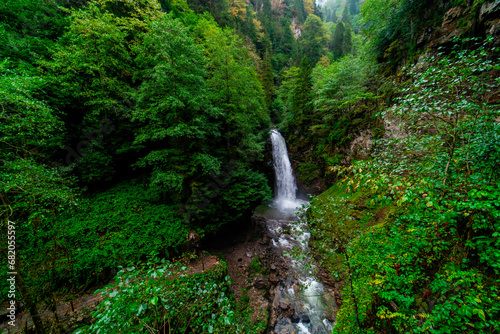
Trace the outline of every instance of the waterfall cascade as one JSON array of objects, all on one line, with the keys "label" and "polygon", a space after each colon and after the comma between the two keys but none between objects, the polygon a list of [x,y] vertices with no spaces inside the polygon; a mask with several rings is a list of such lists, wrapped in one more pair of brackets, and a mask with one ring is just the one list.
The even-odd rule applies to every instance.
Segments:
[{"label": "waterfall cascade", "polygon": [[271,132],[273,162],[276,178],[275,197],[274,202],[278,208],[287,209],[293,209],[299,205],[296,200],[297,186],[289,158],[285,140],[281,134],[275,128]]},{"label": "waterfall cascade", "polygon": [[[288,155],[287,147],[284,138],[277,130],[273,129],[271,134],[273,161],[276,178],[275,198],[269,206],[262,206],[257,209],[254,215],[265,219],[268,233],[272,239],[275,251],[280,259],[281,267],[286,268],[281,272],[274,272],[273,275],[277,275],[279,283],[272,291],[273,299],[273,306],[271,316],[274,333],[322,334],[331,333],[333,325],[332,318],[336,308],[335,300],[331,294],[314,274],[314,263],[310,257],[308,245],[310,234],[307,230],[307,224],[296,215],[296,209],[309,202],[296,198],[297,188],[296,182]],[[284,312],[278,313],[286,306],[287,312],[292,312],[292,317],[284,316]],[[296,258],[290,255],[294,252],[300,252],[301,256]]]}]

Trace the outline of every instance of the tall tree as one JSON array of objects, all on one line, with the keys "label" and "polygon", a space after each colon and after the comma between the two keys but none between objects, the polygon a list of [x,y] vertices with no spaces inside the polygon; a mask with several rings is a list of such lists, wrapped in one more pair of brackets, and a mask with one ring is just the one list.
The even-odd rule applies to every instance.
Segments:
[{"label": "tall tree", "polygon": [[[49,282],[50,272],[55,270],[53,264],[47,264],[50,256],[55,254],[42,254],[39,245],[53,244],[55,232],[51,224],[54,216],[75,202],[75,193],[72,189],[70,179],[63,176],[61,169],[51,167],[51,158],[56,150],[60,149],[63,144],[63,122],[57,117],[57,113],[43,101],[36,97],[41,95],[45,83],[43,79],[23,70],[16,71],[7,69],[12,66],[6,59],[0,65],[0,205],[0,230],[7,237],[8,221],[12,221],[11,227],[16,229],[15,241],[20,247],[16,248],[15,260],[15,269],[9,270],[19,272],[16,282],[19,291],[33,318],[36,333],[45,333],[36,305],[43,301],[42,296],[47,295],[47,289],[52,286]],[[0,247],[7,252],[7,242],[6,243]],[[28,281],[29,286],[23,282]]]},{"label": "tall tree", "polygon": [[[51,92],[57,100],[57,107],[65,113],[65,120],[68,125],[68,155],[65,163],[74,163],[76,173],[86,185],[92,182],[99,183],[112,178],[115,174],[117,166],[128,164],[122,160],[123,155],[114,154],[118,151],[126,152],[132,142],[131,122],[126,119],[134,103],[132,83],[137,74],[134,45],[141,45],[144,34],[150,27],[144,21],[153,20],[163,14],[157,1],[141,0],[132,2],[125,0],[99,0],[90,2],[84,10],[73,11],[70,17],[71,24],[55,50],[53,61],[46,63],[49,69],[48,76],[51,80]],[[105,136],[93,136],[92,133],[101,129],[103,122],[114,124],[116,128]]]},{"label": "tall tree", "polygon": [[326,45],[328,41],[328,34],[327,29],[322,20],[314,14],[310,14],[305,22],[301,38],[301,42],[304,48],[305,55],[311,63],[313,67],[326,52]]},{"label": "tall tree", "polygon": [[303,23],[305,20],[307,15],[305,7],[304,2],[303,0],[294,0],[293,5],[293,9],[295,13],[295,15],[297,19],[297,23]]},{"label": "tall tree", "polygon": [[293,109],[296,119],[296,124],[301,127],[308,126],[308,121],[312,115],[311,116],[312,106],[312,99],[311,86],[312,88],[311,74],[312,72],[310,63],[306,57],[303,57],[300,64],[297,77],[295,86],[293,90]]},{"label": "tall tree", "polygon": [[341,20],[344,24],[350,24],[349,12],[348,5],[346,4],[343,11],[342,15]]},{"label": "tall tree", "polygon": [[350,24],[346,24],[345,27],[344,36],[342,42],[342,55],[344,56],[352,53],[352,32]]},{"label": "tall tree", "polygon": [[351,15],[355,15],[359,13],[359,0],[348,0],[349,10],[349,11]]},{"label": "tall tree", "polygon": [[265,96],[266,105],[269,107],[272,101],[274,93],[274,81],[271,63],[271,58],[270,45],[266,50],[260,66],[260,80],[262,84]]},{"label": "tall tree", "polygon": [[207,144],[213,136],[217,136],[216,121],[221,113],[210,105],[205,79],[203,49],[194,43],[194,39],[189,35],[187,30],[178,19],[173,19],[172,14],[165,14],[150,24],[150,30],[144,37],[143,42],[136,47],[137,56],[136,61],[143,70],[142,73],[143,81],[136,94],[137,106],[131,113],[132,120],[140,124],[136,129],[134,145],[147,145],[152,148],[137,164],[142,167],[150,166],[153,170],[150,184],[161,196],[169,194],[171,198],[177,199],[189,185],[185,181],[196,173],[218,172],[219,161],[211,154]]},{"label": "tall tree", "polygon": [[201,20],[197,28],[201,37],[208,59],[206,66],[208,77],[207,86],[210,92],[212,101],[222,111],[222,135],[225,141],[225,146],[240,158],[262,155],[263,144],[260,140],[259,136],[269,118],[265,104],[263,88],[258,78],[254,63],[249,56],[242,39],[231,30],[218,28],[214,21]]},{"label": "tall tree", "polygon": [[[322,20],[323,20],[323,11],[321,10],[321,6],[319,5],[314,1],[314,9],[313,14],[317,16]],[[326,20],[325,21],[326,23]]]},{"label": "tall tree", "polygon": [[339,22],[336,27],[333,37],[332,46],[332,51],[334,59],[338,59],[342,57],[343,55],[343,51],[345,32],[345,26],[343,22]]}]

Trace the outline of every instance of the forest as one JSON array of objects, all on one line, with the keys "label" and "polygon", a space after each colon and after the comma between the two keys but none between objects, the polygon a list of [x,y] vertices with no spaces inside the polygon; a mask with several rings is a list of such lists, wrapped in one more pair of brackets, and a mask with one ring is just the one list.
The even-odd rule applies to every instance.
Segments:
[{"label": "forest", "polygon": [[[299,215],[310,234],[308,245],[316,275],[332,294],[336,308],[327,318],[333,324],[328,333],[500,333],[500,2],[493,0],[84,0],[0,0],[0,312],[2,333],[293,333],[278,328],[283,321],[305,325],[298,333],[318,333],[305,315],[297,322],[297,308],[272,301],[286,276],[267,256],[247,251],[252,244],[264,254],[273,242],[255,219],[255,209],[273,202],[277,182],[273,167],[271,131],[280,131],[286,142],[299,193],[309,198]],[[290,249],[291,258],[300,259],[305,248]]]}]

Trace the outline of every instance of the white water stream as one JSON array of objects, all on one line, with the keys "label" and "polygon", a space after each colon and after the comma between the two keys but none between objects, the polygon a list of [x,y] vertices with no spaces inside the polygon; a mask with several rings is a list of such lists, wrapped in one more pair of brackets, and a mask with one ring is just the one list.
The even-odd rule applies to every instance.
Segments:
[{"label": "white water stream", "polygon": [[333,326],[331,320],[336,307],[334,298],[317,278],[314,273],[315,266],[309,254],[308,241],[310,237],[306,223],[297,216],[296,211],[304,204],[308,204],[306,200],[296,199],[297,187],[284,138],[277,130],[273,129],[271,133],[273,160],[276,178],[275,198],[267,208],[257,210],[255,214],[266,219],[267,227],[273,237],[273,244],[277,251],[283,253],[283,259],[288,268],[286,278],[281,281],[275,292],[274,305],[289,305],[293,310],[293,317],[278,317],[274,333],[311,333],[315,334],[331,333]]}]

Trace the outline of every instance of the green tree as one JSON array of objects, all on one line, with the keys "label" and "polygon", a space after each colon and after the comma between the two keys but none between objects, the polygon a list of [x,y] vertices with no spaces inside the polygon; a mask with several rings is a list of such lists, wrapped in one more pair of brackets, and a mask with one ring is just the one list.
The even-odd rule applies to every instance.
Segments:
[{"label": "green tree", "polygon": [[301,42],[304,48],[304,54],[314,66],[325,53],[326,55],[326,45],[328,41],[328,33],[326,27],[321,19],[314,14],[310,14],[305,22],[301,38]]},{"label": "green tree", "polygon": [[345,24],[350,24],[350,20],[349,13],[348,5],[346,4],[343,11],[341,19],[341,23],[342,22]]},{"label": "green tree", "polygon": [[[0,197],[2,206],[0,212],[2,233],[7,237],[7,221],[13,221],[16,232],[16,243],[23,246],[16,248],[16,266],[14,271],[19,272],[16,282],[22,298],[31,313],[38,334],[45,332],[35,304],[41,301],[40,297],[48,294],[46,280],[53,267],[51,256],[44,253],[40,257],[39,244],[52,243],[54,239],[51,234],[47,235],[45,231],[50,230],[52,217],[72,204],[75,198],[69,180],[63,177],[59,169],[50,167],[50,159],[55,150],[62,146],[62,123],[53,110],[44,102],[36,98],[45,83],[43,79],[22,71],[7,70],[11,65],[5,60],[0,65]],[[7,253],[6,244],[1,247]],[[51,249],[53,257],[55,250]]]},{"label": "green tree", "polygon": [[271,63],[271,51],[267,48],[261,63],[260,74],[260,80],[261,80],[265,96],[266,105],[269,107],[273,99],[274,93],[274,81]]},{"label": "green tree", "polygon": [[[142,38],[149,27],[145,21],[156,19],[162,13],[157,2],[146,0],[131,2],[124,0],[115,1],[107,0],[92,1],[84,10],[73,11],[70,16],[70,26],[54,52],[53,61],[43,63],[49,69],[47,76],[52,84],[49,88],[53,105],[63,113],[67,124],[69,148],[65,163],[74,163],[76,173],[84,184],[97,183],[111,179],[119,166],[127,166],[125,154],[129,151],[132,143],[132,125],[126,118],[135,102],[133,82],[140,78],[135,61],[134,45],[142,44]],[[102,136],[103,122],[107,124],[107,134]],[[123,154],[116,154],[120,150]]]},{"label": "green tree", "polygon": [[136,164],[141,167],[151,166],[152,170],[150,184],[162,197],[169,194],[171,198],[179,200],[182,193],[189,185],[184,180],[198,173],[218,172],[220,162],[209,152],[208,141],[220,134],[215,125],[220,112],[211,106],[206,88],[204,67],[205,61],[202,48],[195,44],[188,31],[178,19],[174,19],[171,14],[164,14],[156,20],[149,23],[150,29],[145,35],[142,43],[135,47],[137,54],[136,61],[141,69],[143,80],[136,93],[137,107],[131,111],[131,120],[140,124],[136,127],[134,145],[154,147]]},{"label": "green tree", "polygon": [[[63,5],[62,1],[24,0],[13,0],[0,2],[0,58],[10,58],[10,66],[24,66],[28,67],[36,66],[38,59],[46,59],[50,58],[51,53],[56,44],[57,39],[62,35],[67,23],[66,14],[59,6]],[[66,2],[63,4],[67,7],[73,4]]]},{"label": "green tree", "polygon": [[222,111],[222,135],[225,141],[225,146],[238,157],[242,159],[262,157],[263,144],[262,139],[269,120],[269,116],[266,109],[262,85],[258,78],[256,68],[245,47],[242,39],[229,29],[221,29],[211,20],[200,20],[198,30],[203,39],[202,43],[204,47],[208,60],[206,67],[208,75],[207,84],[214,105]]},{"label": "green tree", "polygon": [[359,0],[348,0],[349,10],[349,11],[351,15],[355,15],[359,13]]},{"label": "green tree", "polygon": [[310,63],[306,57],[304,57],[301,62],[297,75],[296,83],[293,89],[293,103],[292,103],[294,114],[296,118],[295,123],[302,127],[307,127],[311,116],[312,108],[311,101],[312,103],[312,98],[311,89],[312,85],[311,78],[311,68]]},{"label": "green tree", "polygon": [[304,1],[302,0],[294,0],[292,7],[295,12],[295,15],[297,19],[297,23],[300,23],[298,24],[305,22],[307,16],[304,5]]},{"label": "green tree", "polygon": [[342,42],[342,52],[343,56],[347,55],[352,53],[352,32],[351,27],[348,23],[345,27],[344,36]]},{"label": "green tree", "polygon": [[337,59],[341,58],[344,54],[344,48],[343,50],[344,45],[345,31],[346,31],[345,26],[343,22],[339,22],[336,27],[333,36],[332,44],[332,48],[333,58]]}]

